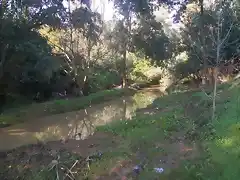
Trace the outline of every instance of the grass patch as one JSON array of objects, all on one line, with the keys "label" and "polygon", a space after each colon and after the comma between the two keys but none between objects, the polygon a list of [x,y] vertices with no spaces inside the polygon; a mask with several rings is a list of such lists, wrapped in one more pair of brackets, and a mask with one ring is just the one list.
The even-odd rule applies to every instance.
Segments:
[{"label": "grass patch", "polygon": [[[124,137],[126,151],[136,155],[138,151],[143,151],[148,162],[148,167],[140,175],[139,179],[169,179],[190,180],[197,179],[202,180],[206,179],[215,180],[219,179],[228,180],[238,180],[240,175],[239,167],[240,163],[240,99],[239,92],[240,88],[237,86],[233,87],[226,84],[220,86],[217,98],[217,111],[216,118],[212,123],[211,116],[212,101],[208,98],[204,92],[199,91],[191,92],[177,93],[167,96],[162,97],[154,101],[152,107],[160,109],[160,111],[152,115],[145,115],[139,114],[130,121],[119,121],[98,128],[98,131],[111,132],[117,135]],[[157,174],[153,171],[153,167],[160,166],[165,166],[160,163],[155,162],[157,158],[166,156],[171,157],[172,149],[162,145],[170,142],[172,137],[176,137],[183,136],[190,141],[199,143],[199,154],[193,159],[184,159],[179,162],[179,166],[168,171],[162,174]],[[170,111],[164,111],[168,107]]]},{"label": "grass patch", "polygon": [[33,118],[38,118],[51,115],[63,113],[73,111],[75,111],[89,107],[91,105],[100,103],[105,102],[111,100],[116,97],[120,97],[126,95],[132,94],[135,91],[128,89],[115,89],[113,90],[108,90],[95,93],[91,94],[88,96],[76,98],[67,99],[55,100],[42,103],[36,103],[18,108],[10,109],[4,112],[0,115],[0,125],[8,124],[12,124],[24,121]]}]

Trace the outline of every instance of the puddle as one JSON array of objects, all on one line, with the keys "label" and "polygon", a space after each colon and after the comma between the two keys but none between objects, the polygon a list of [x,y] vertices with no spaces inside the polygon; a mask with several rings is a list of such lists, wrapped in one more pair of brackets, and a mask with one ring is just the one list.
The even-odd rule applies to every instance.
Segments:
[{"label": "puddle", "polygon": [[162,93],[155,89],[148,88],[139,92],[132,96],[125,97],[95,105],[91,107],[82,110],[55,115],[37,119],[34,119],[21,124],[16,125],[0,129],[0,151],[4,151],[8,150],[24,145],[31,144],[35,144],[39,142],[45,142],[58,140],[65,139],[71,139],[82,140],[93,134],[96,127],[102,125],[118,120],[125,119],[131,119],[135,114],[137,109],[145,108],[147,105],[151,104],[154,100],[162,95]]}]

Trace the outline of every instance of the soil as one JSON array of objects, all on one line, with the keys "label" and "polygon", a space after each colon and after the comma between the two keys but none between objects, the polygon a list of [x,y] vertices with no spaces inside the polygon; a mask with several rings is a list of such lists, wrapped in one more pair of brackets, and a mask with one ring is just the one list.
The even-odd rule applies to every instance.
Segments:
[{"label": "soil", "polygon": [[[84,140],[68,140],[54,141],[42,144],[23,146],[10,151],[0,153],[0,180],[22,180],[37,169],[42,168],[50,167],[53,162],[68,161],[63,164],[70,169],[77,160],[79,162],[74,166],[74,170],[78,172],[78,176],[83,175],[86,170],[89,157],[99,160],[101,159],[101,155],[118,147],[121,143],[122,139],[111,134],[98,132]],[[160,142],[155,143],[156,148],[165,149],[166,153],[162,154],[163,153],[156,154],[153,159],[149,159],[154,166],[168,170],[178,168],[182,160],[195,158],[198,154],[197,147],[193,144],[188,144],[184,139],[184,137],[172,137],[172,142],[166,140],[166,143]],[[144,156],[144,152],[137,151],[131,160],[128,159],[120,161],[113,167],[109,169],[109,174],[95,175],[95,180],[120,180],[132,179],[137,179],[137,174],[133,170],[136,165],[137,159],[148,159],[149,157]],[[62,176],[65,176],[66,170],[62,172]],[[64,179],[72,179],[67,177]]]},{"label": "soil", "polygon": [[68,140],[54,141],[46,143],[47,146],[53,151],[59,151],[63,149],[68,151],[79,155],[82,157],[87,157],[97,152],[99,152],[103,153],[117,147],[119,143],[121,140],[121,138],[115,136],[109,133],[105,133],[97,132],[92,136],[91,135],[88,139],[82,140],[78,140],[70,139]]},{"label": "soil", "polygon": [[85,140],[67,140],[55,141],[49,142],[45,144],[40,144],[23,146],[10,151],[0,153],[0,180],[8,180],[25,179],[25,177],[35,170],[47,167],[56,161],[65,161],[71,159],[75,156],[75,160],[70,160],[70,162],[64,164],[69,166],[69,170],[74,163],[77,158],[79,162],[74,168],[76,169],[81,168],[81,172],[83,167],[86,168],[87,164],[89,158],[99,158],[104,152],[109,151],[113,148],[117,146],[121,139],[114,136],[110,134],[104,133],[95,133],[94,135]]}]

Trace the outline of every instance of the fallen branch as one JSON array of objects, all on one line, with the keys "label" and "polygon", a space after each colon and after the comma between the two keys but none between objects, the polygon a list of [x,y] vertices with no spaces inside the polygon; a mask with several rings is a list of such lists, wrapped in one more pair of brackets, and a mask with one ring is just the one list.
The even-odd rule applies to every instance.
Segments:
[{"label": "fallen branch", "polygon": [[69,172],[65,174],[66,176],[62,179],[65,180],[67,176],[68,177],[71,179],[73,178],[70,178],[69,173],[71,174],[74,179],[74,176],[72,172],[72,169],[76,166],[79,161],[80,160],[76,160],[75,162],[69,170],[66,166],[66,168],[68,171]]}]

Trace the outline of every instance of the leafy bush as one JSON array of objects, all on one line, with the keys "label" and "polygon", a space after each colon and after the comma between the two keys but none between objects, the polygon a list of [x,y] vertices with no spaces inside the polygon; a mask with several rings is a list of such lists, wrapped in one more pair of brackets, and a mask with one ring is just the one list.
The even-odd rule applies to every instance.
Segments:
[{"label": "leafy bush", "polygon": [[151,70],[154,66],[152,65],[150,60],[148,59],[143,58],[142,56],[137,53],[135,54],[131,53],[129,56],[129,60],[130,58],[133,62],[133,66],[130,72],[130,78],[135,81],[138,82],[146,82],[151,81],[150,77],[148,77],[146,73]]},{"label": "leafy bush", "polygon": [[89,80],[90,92],[96,92],[100,90],[110,89],[111,88],[115,85],[119,85],[121,82],[121,78],[118,72],[111,70],[113,71],[108,71],[101,69],[103,70],[99,70],[91,76],[90,76]]}]

